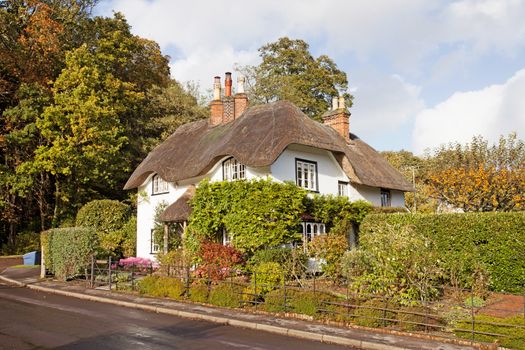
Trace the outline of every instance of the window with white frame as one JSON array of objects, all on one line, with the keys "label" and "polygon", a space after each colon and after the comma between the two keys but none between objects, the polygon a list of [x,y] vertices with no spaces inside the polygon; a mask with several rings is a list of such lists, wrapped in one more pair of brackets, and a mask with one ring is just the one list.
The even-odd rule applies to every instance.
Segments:
[{"label": "window with white frame", "polygon": [[167,193],[169,192],[168,183],[162,179],[159,175],[154,175],[152,179],[152,193],[153,195]]},{"label": "window with white frame", "polygon": [[381,189],[381,206],[384,207],[390,207],[391,205],[391,191],[387,189]]},{"label": "window with white frame", "polygon": [[302,234],[303,238],[303,245],[305,252],[307,249],[308,243],[310,243],[314,237],[324,234],[325,234],[325,224],[321,223],[313,222],[302,222],[300,228],[300,233]]},{"label": "window with white frame", "polygon": [[160,251],[160,247],[158,243],[155,242],[155,230],[153,229],[151,229],[150,236],[150,252],[151,254],[155,254],[159,252]]},{"label": "window with white frame", "polygon": [[227,159],[222,163],[223,173],[223,181],[233,181],[237,180],[246,179],[246,170],[245,165],[237,161],[235,158],[232,157]]},{"label": "window with white frame", "polygon": [[318,191],[317,170],[317,163],[315,162],[300,159],[296,159],[296,184],[300,187],[312,191]]},{"label": "window with white frame", "polygon": [[224,229],[223,228],[223,232],[222,241],[223,245],[227,246],[231,245],[232,238],[232,234]]},{"label": "window with white frame", "polygon": [[338,183],[338,194],[339,196],[343,196],[348,197],[348,190],[349,184],[348,182],[340,181]]}]

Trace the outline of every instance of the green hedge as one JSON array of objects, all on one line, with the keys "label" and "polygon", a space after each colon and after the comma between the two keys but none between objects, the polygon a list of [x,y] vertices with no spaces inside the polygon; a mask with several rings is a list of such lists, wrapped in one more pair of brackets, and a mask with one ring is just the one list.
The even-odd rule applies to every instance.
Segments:
[{"label": "green hedge", "polygon": [[46,268],[58,278],[65,280],[83,272],[83,269],[87,266],[90,261],[91,256],[94,252],[97,244],[97,237],[95,231],[91,228],[76,227],[72,228],[61,228],[53,229],[43,232],[41,238],[44,251],[44,256]]},{"label": "green hedge", "polygon": [[375,234],[372,228],[384,225],[413,225],[416,231],[433,240],[440,259],[449,273],[449,277],[455,276],[463,287],[473,287],[472,275],[484,270],[489,274],[489,287],[494,291],[522,292],[525,285],[525,212],[515,212],[513,213],[475,213],[453,214],[376,214],[367,216],[360,227],[360,236]]}]

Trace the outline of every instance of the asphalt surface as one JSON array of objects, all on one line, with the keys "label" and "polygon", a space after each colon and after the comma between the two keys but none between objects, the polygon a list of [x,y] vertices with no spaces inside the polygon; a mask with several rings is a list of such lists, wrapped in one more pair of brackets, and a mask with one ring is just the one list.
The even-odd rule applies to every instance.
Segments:
[{"label": "asphalt surface", "polygon": [[0,349],[159,349],[204,349],[208,350],[263,349],[351,349],[347,347],[325,344],[262,332],[200,321],[196,321],[105,304],[34,291],[25,288],[9,286],[0,282]]}]

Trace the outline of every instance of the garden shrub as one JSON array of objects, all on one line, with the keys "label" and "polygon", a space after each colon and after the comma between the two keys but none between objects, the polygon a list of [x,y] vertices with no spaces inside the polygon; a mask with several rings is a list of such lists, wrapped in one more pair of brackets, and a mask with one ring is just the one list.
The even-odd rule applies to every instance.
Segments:
[{"label": "garden shrub", "polygon": [[432,300],[440,294],[436,287],[439,283],[443,273],[436,251],[433,247],[432,241],[417,232],[410,226],[384,224],[373,229],[374,234],[369,234],[361,236],[361,244],[359,248],[346,252],[341,263],[343,275],[350,281],[350,286],[362,292],[373,294],[385,295],[395,298],[401,304],[409,305],[422,300]]},{"label": "garden shrub", "polygon": [[407,331],[423,331],[427,329],[431,331],[442,329],[429,326],[425,326],[424,324],[433,325],[442,325],[443,323],[440,318],[431,310],[427,308],[420,306],[401,306],[398,313],[396,318],[399,322],[394,323],[401,329]]},{"label": "garden shrub", "polygon": [[264,303],[262,307],[265,311],[272,312],[283,312],[290,311],[286,304],[289,302],[290,295],[286,295],[287,300],[285,304],[285,294],[286,290],[282,288],[278,288],[267,293],[264,297]]},{"label": "garden shrub", "polygon": [[312,316],[316,316],[319,308],[321,304],[320,294],[309,290],[290,290],[290,299],[288,303],[292,312],[294,312],[298,314],[302,314]]},{"label": "garden shrub", "polygon": [[239,251],[232,247],[223,245],[219,243],[208,242],[204,242],[200,248],[199,254],[200,262],[195,272],[197,276],[211,279],[213,281],[217,281],[222,280],[232,275],[244,262],[243,256]]},{"label": "garden shrub", "polygon": [[151,275],[143,278],[137,283],[137,287],[140,294],[150,295],[152,296],[156,294],[157,292],[157,283],[159,276]]},{"label": "garden shrub", "polygon": [[263,294],[264,294],[282,285],[284,281],[284,271],[281,265],[276,262],[268,262],[259,264],[255,267],[252,275],[251,286],[254,287],[257,285],[257,292]]},{"label": "garden shrub", "polygon": [[217,285],[213,286],[210,292],[209,297],[209,303],[218,306],[234,308],[240,306],[242,301],[242,294],[244,286],[236,284],[223,282]]},{"label": "garden shrub", "polygon": [[[501,318],[484,315],[477,315],[475,318],[475,331],[490,333],[501,334],[505,337],[499,337],[480,334],[475,334],[474,340],[478,341],[492,343],[497,341],[502,347],[518,350],[525,350],[525,328],[523,328],[524,320],[523,315],[504,318]],[[472,334],[469,332],[472,326],[471,319],[456,323],[457,328],[466,330],[464,332],[456,329],[454,332],[457,336],[472,340]],[[491,324],[480,324],[479,322],[515,325],[516,327],[503,326]]]},{"label": "garden shrub", "polygon": [[189,299],[194,302],[204,303],[208,302],[208,298],[209,294],[208,286],[205,284],[199,283],[195,283],[191,285],[190,284],[189,293]]},{"label": "garden shrub", "polygon": [[157,261],[159,264],[161,274],[169,275],[173,275],[181,277],[186,275],[186,270],[190,265],[187,257],[183,249],[175,249],[162,254],[162,252],[157,254]]},{"label": "garden shrub", "polygon": [[430,214],[393,214],[389,215],[381,214],[367,216],[361,226],[361,243],[369,237],[382,232],[381,227],[392,226],[411,226],[415,232],[432,241],[436,257],[442,262],[449,279],[454,278],[460,287],[476,288],[481,279],[481,285],[486,284],[494,291],[520,292],[525,284],[525,261],[523,253],[525,249],[525,212],[494,212],[492,213]]},{"label": "garden shrub", "polygon": [[147,276],[138,282],[138,289],[140,294],[144,294],[156,297],[167,297],[178,300],[182,298],[185,292],[185,288],[184,283],[180,280],[176,278],[167,277],[163,276],[158,276]]},{"label": "garden shrub", "polygon": [[286,263],[287,261],[291,259],[292,252],[292,248],[285,248],[278,247],[272,248],[258,250],[254,252],[254,253],[251,257],[248,262],[249,267],[253,268],[255,266],[259,265],[263,263],[274,262],[282,265]]},{"label": "garden shrub", "polygon": [[129,221],[130,211],[130,206],[115,200],[106,200],[95,200],[87,203],[78,211],[76,219],[76,226],[93,228],[97,234],[99,239],[99,244],[102,252],[118,256],[123,255],[123,244],[129,249],[130,243],[124,244],[127,239],[134,239],[132,232],[134,223]]},{"label": "garden shrub", "polygon": [[97,237],[94,230],[90,228],[76,227],[74,228],[64,228],[52,229],[43,234],[43,239],[47,246],[44,250],[46,264],[46,268],[58,278],[65,280],[84,272],[83,269],[87,267],[89,263],[97,245]]},{"label": "garden shrub", "polygon": [[280,265],[285,273],[285,279],[290,278],[299,278],[305,275],[307,267],[308,256],[302,247],[294,248],[285,248],[277,247],[275,248],[271,248],[259,250],[255,252],[248,262],[248,270],[253,271],[255,267],[264,263],[274,262]]},{"label": "garden shrub", "polygon": [[390,303],[385,303],[384,301],[377,299],[372,299],[366,301],[360,305],[356,309],[354,313],[356,316],[354,320],[354,323],[361,326],[368,327],[376,328],[381,327],[392,324],[391,319],[395,319],[396,315],[393,311],[382,310],[384,309],[388,309],[390,310],[395,309],[395,305]]},{"label": "garden shrub", "polygon": [[323,272],[328,278],[337,279],[341,277],[341,271],[340,262],[342,257],[349,247],[347,238],[344,235],[329,233],[324,235],[320,235],[313,238],[309,245],[309,252],[315,257],[324,261],[321,266]]}]

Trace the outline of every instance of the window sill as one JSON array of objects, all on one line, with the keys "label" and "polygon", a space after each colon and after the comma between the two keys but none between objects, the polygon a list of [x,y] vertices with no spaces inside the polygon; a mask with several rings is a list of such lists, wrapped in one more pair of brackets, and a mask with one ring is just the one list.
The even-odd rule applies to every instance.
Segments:
[{"label": "window sill", "polygon": [[156,196],[165,194],[169,194],[169,191],[164,192],[152,193],[151,196]]}]

